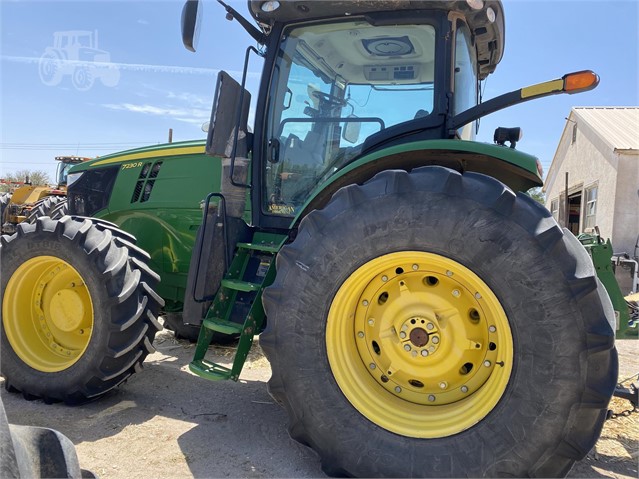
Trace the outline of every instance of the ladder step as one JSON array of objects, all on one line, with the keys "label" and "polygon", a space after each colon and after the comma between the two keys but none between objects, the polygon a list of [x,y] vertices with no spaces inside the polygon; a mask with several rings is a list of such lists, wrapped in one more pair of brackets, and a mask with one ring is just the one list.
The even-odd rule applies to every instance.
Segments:
[{"label": "ladder step", "polygon": [[224,279],[221,283],[222,286],[230,289],[245,292],[251,292],[260,290],[261,285],[256,283],[252,283],[235,279]]},{"label": "ladder step", "polygon": [[188,364],[190,371],[199,376],[211,380],[227,380],[231,375],[231,369],[225,367],[204,359],[199,360],[195,360]]},{"label": "ladder step", "polygon": [[240,248],[250,250],[266,252],[271,253],[276,253],[280,250],[280,245],[275,243],[237,243],[237,247]]},{"label": "ladder step", "polygon": [[202,324],[202,327],[221,333],[231,335],[240,334],[243,329],[243,325],[229,321],[218,318],[214,318],[212,319],[205,319]]}]

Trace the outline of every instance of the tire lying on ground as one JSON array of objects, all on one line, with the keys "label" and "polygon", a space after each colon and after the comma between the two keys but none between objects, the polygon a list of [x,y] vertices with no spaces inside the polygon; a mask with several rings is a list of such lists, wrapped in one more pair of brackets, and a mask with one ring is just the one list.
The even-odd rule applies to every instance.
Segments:
[{"label": "tire lying on ground", "polygon": [[584,457],[598,439],[617,377],[617,359],[612,328],[614,313],[586,252],[573,235],[559,228],[546,209],[523,194],[516,194],[496,180],[480,174],[460,173],[440,167],[424,167],[411,171],[384,171],[363,185],[351,185],[339,190],[322,210],[312,212],[301,222],[296,239],[278,253],[276,281],[263,293],[268,324],[259,341],[273,368],[268,390],[288,411],[290,436],[318,451],[326,473],[362,477],[522,477],[566,475],[574,462]]},{"label": "tire lying on ground", "polygon": [[27,223],[34,223],[39,217],[44,216],[51,216],[51,213],[57,205],[62,203],[66,203],[66,197],[56,196],[47,196],[42,198],[36,202],[30,211],[27,217]]},{"label": "tire lying on ground", "polygon": [[0,401],[0,451],[2,451],[2,459],[0,463],[0,477],[5,479],[60,478],[94,478],[95,476],[92,472],[81,469],[78,460],[74,445],[67,437],[55,430],[43,427],[23,426],[9,424],[7,419],[2,401]]},{"label": "tire lying on ground", "polygon": [[66,216],[57,221],[46,217],[38,218],[34,224],[21,223],[14,235],[0,237],[2,310],[0,373],[4,376],[7,390],[22,392],[26,399],[41,398],[48,402],[61,401],[74,405],[96,398],[120,384],[139,369],[147,355],[153,351],[152,343],[156,333],[161,327],[156,318],[164,301],[152,290],[160,278],[146,264],[149,256],[132,243],[135,239],[109,222]]}]

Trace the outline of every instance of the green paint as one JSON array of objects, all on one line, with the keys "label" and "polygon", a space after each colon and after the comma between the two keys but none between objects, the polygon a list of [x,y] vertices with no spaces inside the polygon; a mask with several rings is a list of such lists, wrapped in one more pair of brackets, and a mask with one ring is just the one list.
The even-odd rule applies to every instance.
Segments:
[{"label": "green paint", "polygon": [[[207,156],[204,152],[204,140],[159,145],[131,150],[98,158],[78,165],[71,173],[121,164],[107,208],[95,213],[96,217],[111,221],[137,238],[137,245],[151,255],[150,267],[162,277],[156,291],[175,310],[180,310],[184,297],[190,261],[197,230],[202,221],[201,201],[211,192],[219,192],[222,171],[220,158]],[[153,188],[148,201],[134,200],[134,191],[139,182],[144,186],[153,180]],[[139,179],[146,163],[153,165],[161,161],[162,165],[156,178]]]}]

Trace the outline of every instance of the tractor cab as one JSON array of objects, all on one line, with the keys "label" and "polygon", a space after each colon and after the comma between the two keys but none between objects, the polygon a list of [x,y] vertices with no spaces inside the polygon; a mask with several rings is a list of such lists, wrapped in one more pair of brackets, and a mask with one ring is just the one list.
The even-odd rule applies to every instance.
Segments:
[{"label": "tractor cab", "polygon": [[[247,62],[252,50],[265,58],[252,144],[247,144],[245,149],[252,152],[253,170],[252,180],[254,223],[284,227],[299,213],[315,188],[339,170],[363,155],[393,144],[394,140],[456,138],[473,139],[475,132],[473,120],[451,131],[449,120],[453,115],[478,104],[478,83],[494,70],[502,56],[504,21],[500,1],[420,1],[420,10],[410,1],[344,2],[335,1],[279,2],[249,1],[249,9],[260,30],[241,20],[251,35],[266,48],[259,51],[251,47],[247,51]],[[228,155],[227,147],[233,140],[235,123],[239,123],[239,136],[250,138],[246,112],[218,114],[213,111],[207,151],[214,155]],[[198,2],[190,1],[185,7],[184,44],[193,49]],[[240,87],[230,88],[233,79],[227,78],[216,94],[216,108],[224,102],[224,97],[236,97],[232,104],[245,103],[249,94]],[[225,5],[229,15],[240,21],[239,13]]]},{"label": "tractor cab", "polygon": [[71,156],[59,156],[54,159],[59,162],[56,169],[56,184],[58,189],[66,187],[67,183],[67,176],[70,169],[75,165],[84,161],[88,161],[90,158]]},{"label": "tractor cab", "polygon": [[[248,47],[241,84],[222,71],[219,75],[207,143],[207,154],[230,158],[231,184],[251,189],[252,225],[286,230],[295,219],[326,201],[336,189],[325,188],[358,164],[368,163],[368,169],[360,169],[344,183],[364,181],[397,163],[397,153],[389,150],[396,147],[406,154],[399,161],[405,165],[408,146],[429,140],[437,155],[423,155],[424,146],[412,148],[420,154],[408,160],[413,167],[438,164],[462,171],[476,171],[494,176],[515,189],[526,189],[542,184],[537,158],[499,148],[486,155],[472,153],[461,160],[450,153],[458,150],[458,140],[474,141],[479,118],[494,111],[530,99],[565,91],[565,78],[523,89],[481,103],[479,83],[494,71],[504,52],[504,17],[501,1],[468,0],[464,1],[384,1],[366,2],[310,1],[301,2],[249,1],[249,9],[259,29],[221,0],[229,19],[236,19],[263,48]],[[248,126],[249,92],[244,88],[249,61],[253,54],[265,58],[253,128]],[[199,1],[188,0],[183,11],[183,43],[194,52],[197,33]],[[237,179],[236,158],[251,157],[250,175]],[[585,88],[595,88],[598,76],[586,71]],[[491,161],[494,156],[503,158],[503,165]],[[447,141],[437,145],[433,141]]]}]

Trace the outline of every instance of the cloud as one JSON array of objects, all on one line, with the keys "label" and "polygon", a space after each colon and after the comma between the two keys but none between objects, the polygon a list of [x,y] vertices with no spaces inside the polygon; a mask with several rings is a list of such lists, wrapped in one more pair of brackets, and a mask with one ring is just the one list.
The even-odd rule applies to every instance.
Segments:
[{"label": "cloud", "polygon": [[166,92],[168,99],[181,101],[185,102],[190,105],[197,106],[206,107],[210,107],[212,103],[212,97],[210,96],[197,95],[192,93],[185,92],[181,92],[177,93],[170,91]]},{"label": "cloud", "polygon": [[143,19],[138,19],[137,22],[138,24],[145,25],[149,25],[149,22],[147,20]]},{"label": "cloud", "polygon": [[210,116],[210,110],[198,108],[187,108],[168,106],[158,106],[147,104],[120,103],[116,104],[102,104],[103,107],[114,111],[123,111],[160,117],[170,118],[178,121],[196,125],[200,125],[208,120]]}]

